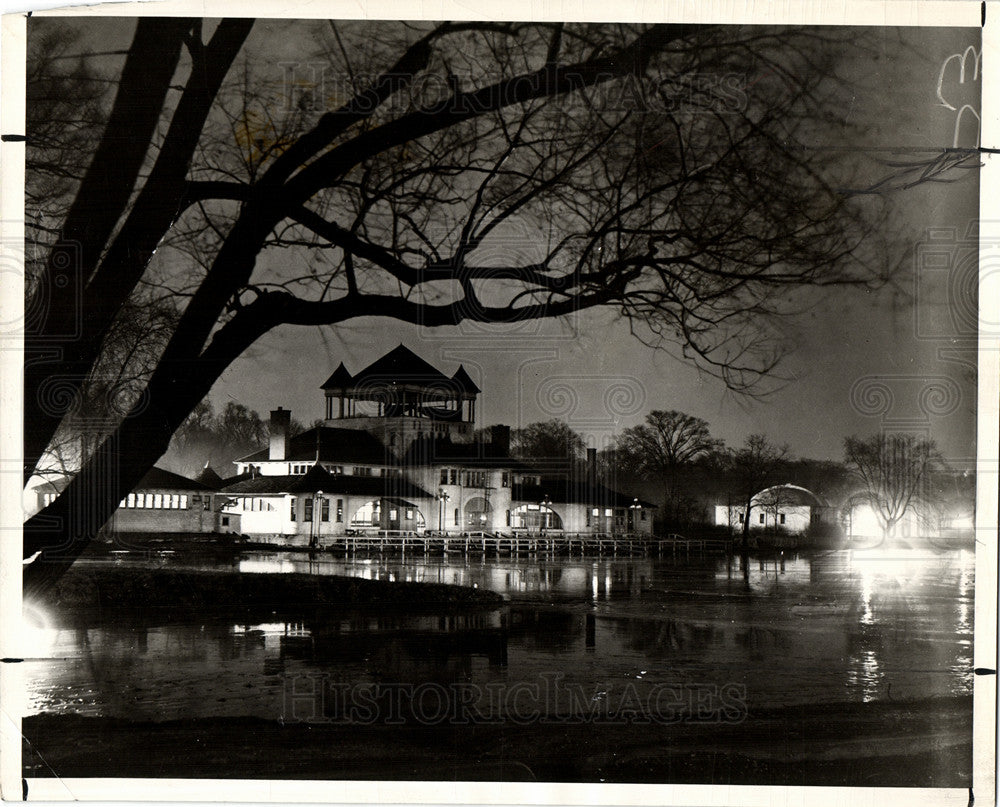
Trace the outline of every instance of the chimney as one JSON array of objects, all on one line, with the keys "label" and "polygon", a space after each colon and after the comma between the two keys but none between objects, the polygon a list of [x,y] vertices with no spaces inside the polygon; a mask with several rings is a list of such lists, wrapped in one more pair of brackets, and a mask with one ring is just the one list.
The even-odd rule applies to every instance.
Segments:
[{"label": "chimney", "polygon": [[490,427],[490,440],[494,448],[494,456],[501,457],[510,457],[510,442],[511,430],[510,426],[504,425],[494,425]]},{"label": "chimney", "polygon": [[269,431],[269,448],[268,459],[281,461],[287,458],[291,415],[290,410],[285,410],[280,407],[270,412]]}]

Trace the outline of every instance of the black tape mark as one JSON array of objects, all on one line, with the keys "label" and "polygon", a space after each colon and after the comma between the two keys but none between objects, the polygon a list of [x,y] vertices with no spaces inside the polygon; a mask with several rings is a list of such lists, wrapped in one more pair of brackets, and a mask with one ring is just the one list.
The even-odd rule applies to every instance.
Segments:
[{"label": "black tape mark", "polygon": [[8,134],[0,135],[0,141],[5,142],[25,142],[27,138],[25,135]]}]

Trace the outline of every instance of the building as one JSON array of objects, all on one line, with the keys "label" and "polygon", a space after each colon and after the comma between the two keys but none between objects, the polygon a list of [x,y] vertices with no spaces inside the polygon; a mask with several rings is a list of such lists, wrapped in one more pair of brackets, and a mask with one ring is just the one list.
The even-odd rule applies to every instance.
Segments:
[{"label": "building", "polygon": [[[831,508],[826,500],[804,487],[788,483],[765,488],[751,498],[750,529],[756,531],[781,532],[793,535],[804,535],[831,522]],[[745,513],[745,504],[716,504],[715,509],[715,525],[741,530]]]},{"label": "building", "polygon": [[231,499],[226,511],[241,516],[242,532],[252,538],[292,545],[326,545],[338,537],[381,531],[421,533],[530,532],[652,533],[651,505],[597,483],[593,451],[585,468],[539,468],[510,457],[510,428],[494,426],[488,435],[476,437],[474,422],[479,388],[461,365],[450,377],[401,345],[354,375],[341,363],[322,386],[326,417],[323,425],[290,436],[291,412],[280,407],[270,413],[269,447],[236,460],[236,476],[224,482],[220,490]]},{"label": "building", "polygon": [[[219,476],[206,467],[197,481],[154,466],[142,478],[131,493],[124,498],[104,529],[119,534],[135,533],[182,534],[192,535],[237,533],[241,532],[240,515],[226,508],[230,498],[218,492]],[[40,508],[49,505],[60,492],[54,485],[52,489],[40,492]]]}]

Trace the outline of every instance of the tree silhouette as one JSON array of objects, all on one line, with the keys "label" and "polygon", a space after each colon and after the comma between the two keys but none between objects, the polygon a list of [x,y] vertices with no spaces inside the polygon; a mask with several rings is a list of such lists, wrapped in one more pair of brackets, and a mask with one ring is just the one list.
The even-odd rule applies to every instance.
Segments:
[{"label": "tree silhouette", "polygon": [[654,410],[645,417],[645,423],[627,429],[617,438],[614,453],[619,470],[642,478],[662,481],[664,488],[664,516],[667,523],[677,522],[683,507],[678,491],[678,476],[683,467],[715,450],[721,449],[722,442],[711,437],[708,423],[702,419],[674,410]]},{"label": "tree silhouette", "polygon": [[[26,333],[24,475],[30,478],[93,371],[124,307],[157,292],[179,312],[168,338],[149,360],[140,395],[122,418],[108,426],[59,498],[24,525],[24,556],[44,555],[24,567],[26,591],[43,589],[65,570],[146,470],[165,452],[173,434],[228,366],[267,332],[282,326],[329,326],[364,317],[382,317],[432,327],[562,316],[598,306],[613,306],[646,343],[672,349],[741,392],[773,376],[783,346],[771,324],[794,310],[790,290],[843,284],[877,286],[895,265],[880,253],[879,216],[867,199],[838,191],[851,167],[808,145],[818,129],[833,125],[848,131],[829,99],[842,88],[835,69],[859,36],[825,29],[777,30],[664,25],[584,25],[500,23],[301,23],[304,36],[331,36],[328,56],[339,74],[354,78],[331,111],[316,110],[316,99],[290,99],[258,76],[252,20],[141,19],[114,79],[114,99],[101,106],[105,125],[72,185],[66,210],[27,277],[28,308],[39,313]],[[93,99],[81,99],[81,116],[93,114]],[[500,249],[515,236],[525,250]],[[39,124],[28,132],[29,159]],[[743,76],[762,78],[747,91]]]},{"label": "tree silhouette", "polygon": [[891,535],[894,528],[910,511],[935,504],[935,488],[928,484],[930,472],[940,463],[940,455],[933,441],[919,435],[907,433],[882,433],[866,438],[851,436],[844,442],[845,462],[861,486],[861,498],[870,506],[878,519],[885,539]]}]

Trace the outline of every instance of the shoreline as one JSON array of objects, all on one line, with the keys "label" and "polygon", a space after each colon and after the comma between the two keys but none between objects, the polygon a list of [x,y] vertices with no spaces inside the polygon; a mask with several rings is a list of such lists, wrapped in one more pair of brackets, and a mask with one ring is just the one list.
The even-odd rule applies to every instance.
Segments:
[{"label": "shoreline", "polygon": [[506,604],[505,598],[495,592],[441,583],[368,580],[357,577],[292,573],[241,573],[237,570],[223,571],[177,569],[148,569],[97,565],[71,568],[57,583],[41,605],[61,609],[189,609],[193,608],[271,610],[284,612],[320,608],[394,607],[477,610],[500,608]]},{"label": "shoreline", "polygon": [[682,722],[645,726],[555,722],[418,725],[354,725],[330,723],[296,723],[247,717],[189,719],[160,722],[132,722],[125,719],[44,714],[24,718],[24,776],[122,776],[183,778],[467,780],[789,785],[969,787],[972,774],[971,695],[906,702],[810,704],[749,712],[744,720],[733,723]]}]

